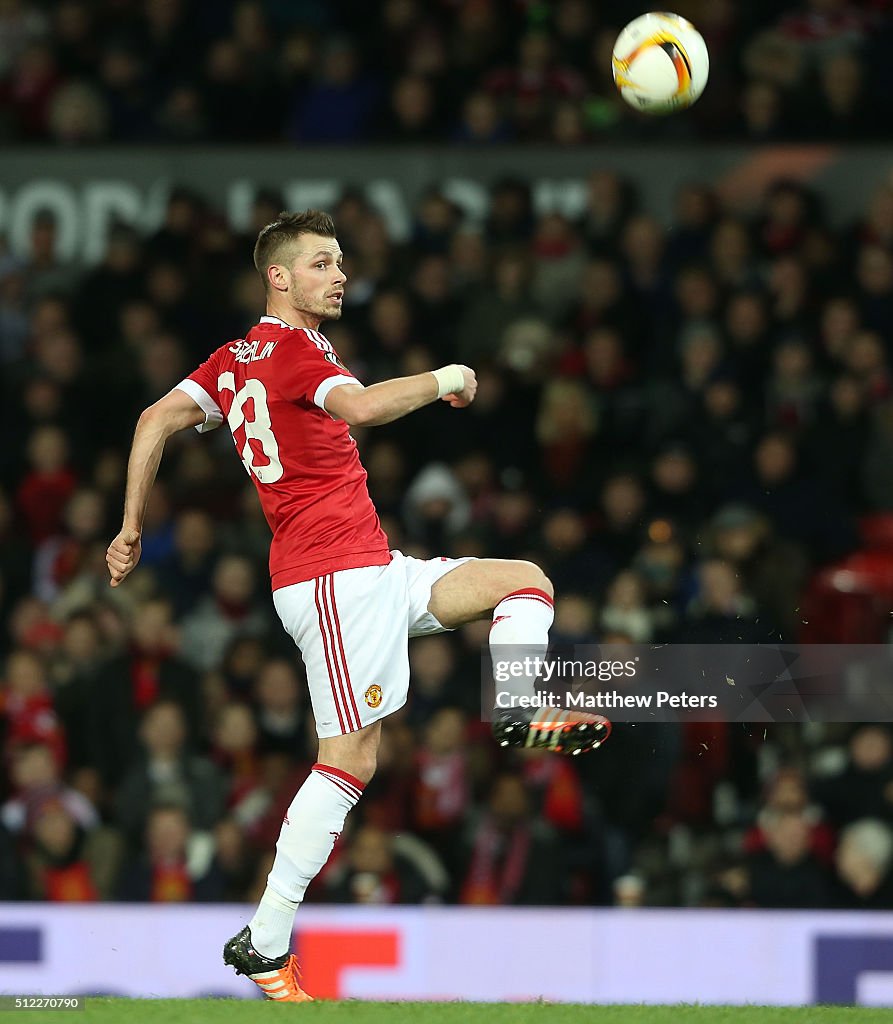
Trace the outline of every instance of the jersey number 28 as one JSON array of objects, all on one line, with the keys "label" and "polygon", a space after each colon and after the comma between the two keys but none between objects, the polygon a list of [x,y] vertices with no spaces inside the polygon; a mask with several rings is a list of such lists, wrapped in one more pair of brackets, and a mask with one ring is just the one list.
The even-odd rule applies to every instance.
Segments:
[{"label": "jersey number 28", "polygon": [[[262,382],[256,379],[248,379],[240,390],[236,391],[234,374],[229,370],[218,377],[218,390],[227,390],[233,392],[234,398],[227,417],[228,425],[235,439],[237,429],[244,426],[245,442],[239,454],[247,470],[255,475],[260,482],[269,484],[277,481],[283,476],[283,467],[279,459],[278,443],[272,431],[266,390]],[[252,439],[258,443],[267,462],[260,465],[256,464],[256,450],[251,443]],[[245,405],[253,399],[253,418],[249,420],[245,415]]]}]

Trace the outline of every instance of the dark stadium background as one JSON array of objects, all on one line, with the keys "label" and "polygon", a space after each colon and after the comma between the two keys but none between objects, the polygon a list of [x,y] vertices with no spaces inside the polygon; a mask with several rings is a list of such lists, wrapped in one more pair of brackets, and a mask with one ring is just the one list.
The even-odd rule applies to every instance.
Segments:
[{"label": "dark stadium background", "polygon": [[[384,3],[7,0],[0,4],[0,173],[11,158],[39,179],[83,156],[126,162],[218,146],[262,179],[265,153],[294,158],[293,178],[323,144],[335,177],[372,145],[381,157],[459,160],[493,152],[511,167],[513,145],[535,146],[560,178],[572,162],[585,194],[579,217],[537,208],[524,166],[487,178],[482,215],[472,219],[431,180],[414,181],[408,230],[399,238],[361,186],[344,191],[332,207],[350,278],[343,320],[324,329],[345,363],[366,383],[461,359],[478,370],[480,396],[465,415],[434,406],[390,426],[356,433],[390,542],[408,553],[534,558],[557,586],[555,635],[564,642],[888,642],[893,594],[893,192],[881,148],[873,184],[819,191],[802,168],[890,136],[889,4],[704,2],[677,5],[704,32],[712,58],[708,91],[690,112],[660,121],[635,116],[612,91],[608,54],[617,30],[643,9],[633,4],[388,0]],[[255,901],[261,893],[280,819],[316,753],[299,661],[273,614],[266,576],[268,529],[227,435],[179,436],[169,445],[146,523],[141,570],[121,590],[109,591],[103,551],[119,526],[126,453],[136,417],[226,339],[240,337],[262,311],[262,289],[250,264],[254,234],[287,203],[267,182],[238,232],[203,181],[172,179],[155,224],[113,223],[97,260],[62,257],[57,215],[36,209],[18,236],[0,209],[0,357],[4,436],[0,498],[1,720],[0,897],[4,900]],[[886,725],[620,726],[604,750],[578,761],[497,751],[480,716],[481,625],[412,643],[413,689],[406,711],[385,722],[380,768],[309,899],[326,902],[893,908],[893,745]],[[695,175],[676,189],[667,217],[655,218],[653,195],[665,146],[707,160],[718,142],[788,156],[741,196]],[[619,169],[611,157],[620,145],[632,156]]]}]

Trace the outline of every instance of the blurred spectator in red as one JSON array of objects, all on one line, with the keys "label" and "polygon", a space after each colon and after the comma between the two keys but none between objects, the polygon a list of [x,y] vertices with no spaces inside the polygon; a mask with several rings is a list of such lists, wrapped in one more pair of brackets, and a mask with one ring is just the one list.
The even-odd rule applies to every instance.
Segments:
[{"label": "blurred spectator in red", "polygon": [[172,620],[172,606],[166,599],[154,598],[137,605],[133,612],[126,636],[127,649],[111,658],[96,673],[91,701],[91,764],[99,770],[105,782],[111,784],[119,782],[136,752],[139,721],[144,712],[159,700],[176,703],[182,710],[191,738],[198,737],[201,695],[196,674],[178,655],[179,637]]},{"label": "blurred spectator in red", "polygon": [[12,73],[4,83],[3,93],[5,102],[17,110],[18,132],[23,140],[32,140],[44,138],[46,133],[48,111],[51,98],[61,80],[52,48],[41,42],[34,42],[20,54]]},{"label": "blurred spectator in red", "polygon": [[23,649],[14,649],[7,658],[3,682],[0,692],[0,719],[3,731],[3,744],[7,759],[22,745],[41,744],[51,751],[60,773],[66,763],[66,743],[64,730],[56,712],[47,670],[43,660],[34,652]]},{"label": "blurred spectator in red", "polygon": [[123,850],[120,836],[112,829],[101,825],[88,831],[81,826],[62,802],[50,798],[41,806],[35,817],[30,841],[24,857],[30,898],[55,902],[90,902],[112,898]]},{"label": "blurred spectator in red", "polygon": [[814,60],[825,54],[850,52],[858,48],[871,24],[871,13],[845,0],[807,0],[793,10],[780,13],[777,30],[781,37],[795,44],[807,60]]},{"label": "blurred spectator in red", "polygon": [[9,620],[9,637],[13,645],[29,649],[43,657],[52,657],[56,652],[61,641],[63,632],[59,623],[54,620],[46,603],[27,595],[20,599],[13,608]]},{"label": "blurred spectator in red", "polygon": [[533,816],[530,806],[530,796],[521,778],[513,774],[501,774],[492,782],[485,810],[470,837],[466,853],[465,870],[461,882],[460,903],[476,905],[538,905],[558,902],[561,889],[561,866],[554,834]]},{"label": "blurred spectator in red", "polygon": [[578,834],[583,829],[585,794],[579,777],[569,760],[551,757],[543,750],[523,750],[519,767],[523,781],[535,798],[540,816],[559,833],[566,837]]},{"label": "blurred spectator in red", "polygon": [[276,844],[284,817],[297,789],[305,779],[314,761],[309,759],[299,760],[281,753],[269,753],[261,758],[259,784],[232,810],[232,816],[246,832],[255,850],[266,851],[273,848]]},{"label": "blurred spectator in red", "polygon": [[800,183],[790,180],[776,180],[770,184],[763,199],[762,210],[756,226],[757,239],[769,259],[785,254],[797,252],[802,244],[809,226],[818,214],[816,196]]},{"label": "blurred spectator in red", "polygon": [[87,566],[91,546],[103,541],[106,524],[106,511],[102,497],[97,490],[83,488],[74,492],[64,508],[63,530],[47,538],[36,550],[34,572],[34,593],[43,600],[51,603]]},{"label": "blurred spectator in red", "polygon": [[830,865],[833,859],[836,840],[834,830],[823,819],[821,808],[810,801],[806,779],[801,771],[795,768],[783,768],[777,772],[765,788],[763,804],[755,822],[742,839],[742,850],[748,854],[759,853],[767,848],[767,834],[763,822],[770,821],[770,827],[774,814],[797,814],[808,824],[810,853],[822,864]]},{"label": "blurred spectator in red", "polygon": [[226,805],[228,811],[257,786],[259,779],[259,758],[257,748],[258,737],[256,723],[251,710],[245,703],[227,702],[219,711],[211,736],[211,761],[216,765],[227,788]]},{"label": "blurred spectator in red", "polygon": [[763,815],[761,827],[764,839],[764,849],[748,856],[745,863],[748,879],[746,903],[764,908],[806,908],[826,905],[829,895],[829,882],[826,871],[811,851],[811,827],[807,816],[797,811],[783,811],[773,810]]},{"label": "blurred spectator in red", "polygon": [[517,64],[492,71],[485,79],[484,87],[494,96],[503,100],[518,131],[519,139],[529,139],[541,135],[548,120],[548,114],[561,98],[581,98],[585,90],[585,83],[581,75],[573,69],[558,62],[552,40],[547,34],[540,32],[529,32],[519,40]]},{"label": "blurred spectator in red", "polygon": [[55,802],[64,807],[76,823],[87,832],[99,825],[99,817],[95,807],[83,794],[65,785],[51,748],[42,743],[32,743],[18,747],[12,755],[11,782],[12,797],[0,807],[0,823],[10,832],[20,837],[26,842],[31,838],[37,818],[48,803]]},{"label": "blurred spectator in red", "polygon": [[32,543],[36,544],[55,534],[61,528],[64,507],[77,486],[77,478],[70,462],[68,442],[64,433],[56,427],[42,426],[33,432],[27,441],[27,454],[29,470],[19,485],[16,496],[16,503],[28,530]]},{"label": "blurred spectator in red", "polygon": [[471,776],[464,714],[456,708],[447,707],[435,712],[423,727],[420,746],[416,754],[416,785],[414,799],[413,830],[423,837],[438,853],[449,868],[455,864],[458,856],[457,842],[461,839],[461,826],[466,817],[471,795]]},{"label": "blurred spectator in red", "polygon": [[214,902],[220,900],[223,889],[223,879],[215,861],[215,851],[213,835],[193,830],[187,813],[182,806],[161,804],[149,810],[145,824],[145,845],[139,857],[126,863],[117,887],[116,898],[126,902]]},{"label": "blurred spectator in red", "polygon": [[545,476],[546,486],[553,495],[575,495],[578,490],[578,482],[586,477],[584,467],[592,463],[596,447],[599,422],[595,398],[583,381],[566,378],[557,378],[548,382],[543,391],[536,424],[537,437],[542,455],[541,471]]}]

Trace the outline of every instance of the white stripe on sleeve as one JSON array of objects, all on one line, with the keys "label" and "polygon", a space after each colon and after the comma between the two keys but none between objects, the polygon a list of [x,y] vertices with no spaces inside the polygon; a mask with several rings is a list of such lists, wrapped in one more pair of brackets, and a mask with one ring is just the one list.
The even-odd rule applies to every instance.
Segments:
[{"label": "white stripe on sleeve", "polygon": [[359,385],[361,382],[351,376],[342,374],[338,374],[325,379],[318,387],[313,398],[313,402],[326,412],[325,400],[331,391],[336,387],[346,384],[352,384]]},{"label": "white stripe on sleeve", "polygon": [[220,426],[224,418],[223,413],[219,406],[206,390],[194,380],[186,378],[177,385],[173,390],[181,390],[194,400],[205,414],[205,421],[197,425],[195,429],[200,433],[206,432],[215,429]]}]

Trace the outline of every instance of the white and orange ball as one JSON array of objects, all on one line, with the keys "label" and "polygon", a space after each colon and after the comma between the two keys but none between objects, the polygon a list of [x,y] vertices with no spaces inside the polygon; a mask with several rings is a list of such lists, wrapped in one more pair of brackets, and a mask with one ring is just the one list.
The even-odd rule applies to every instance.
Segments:
[{"label": "white and orange ball", "polygon": [[625,101],[643,113],[656,115],[667,114],[688,107],[696,101],[706,87],[709,71],[709,56],[703,37],[686,19],[671,13],[654,12],[642,15],[628,24],[619,35],[613,50],[612,65],[615,84]]}]

